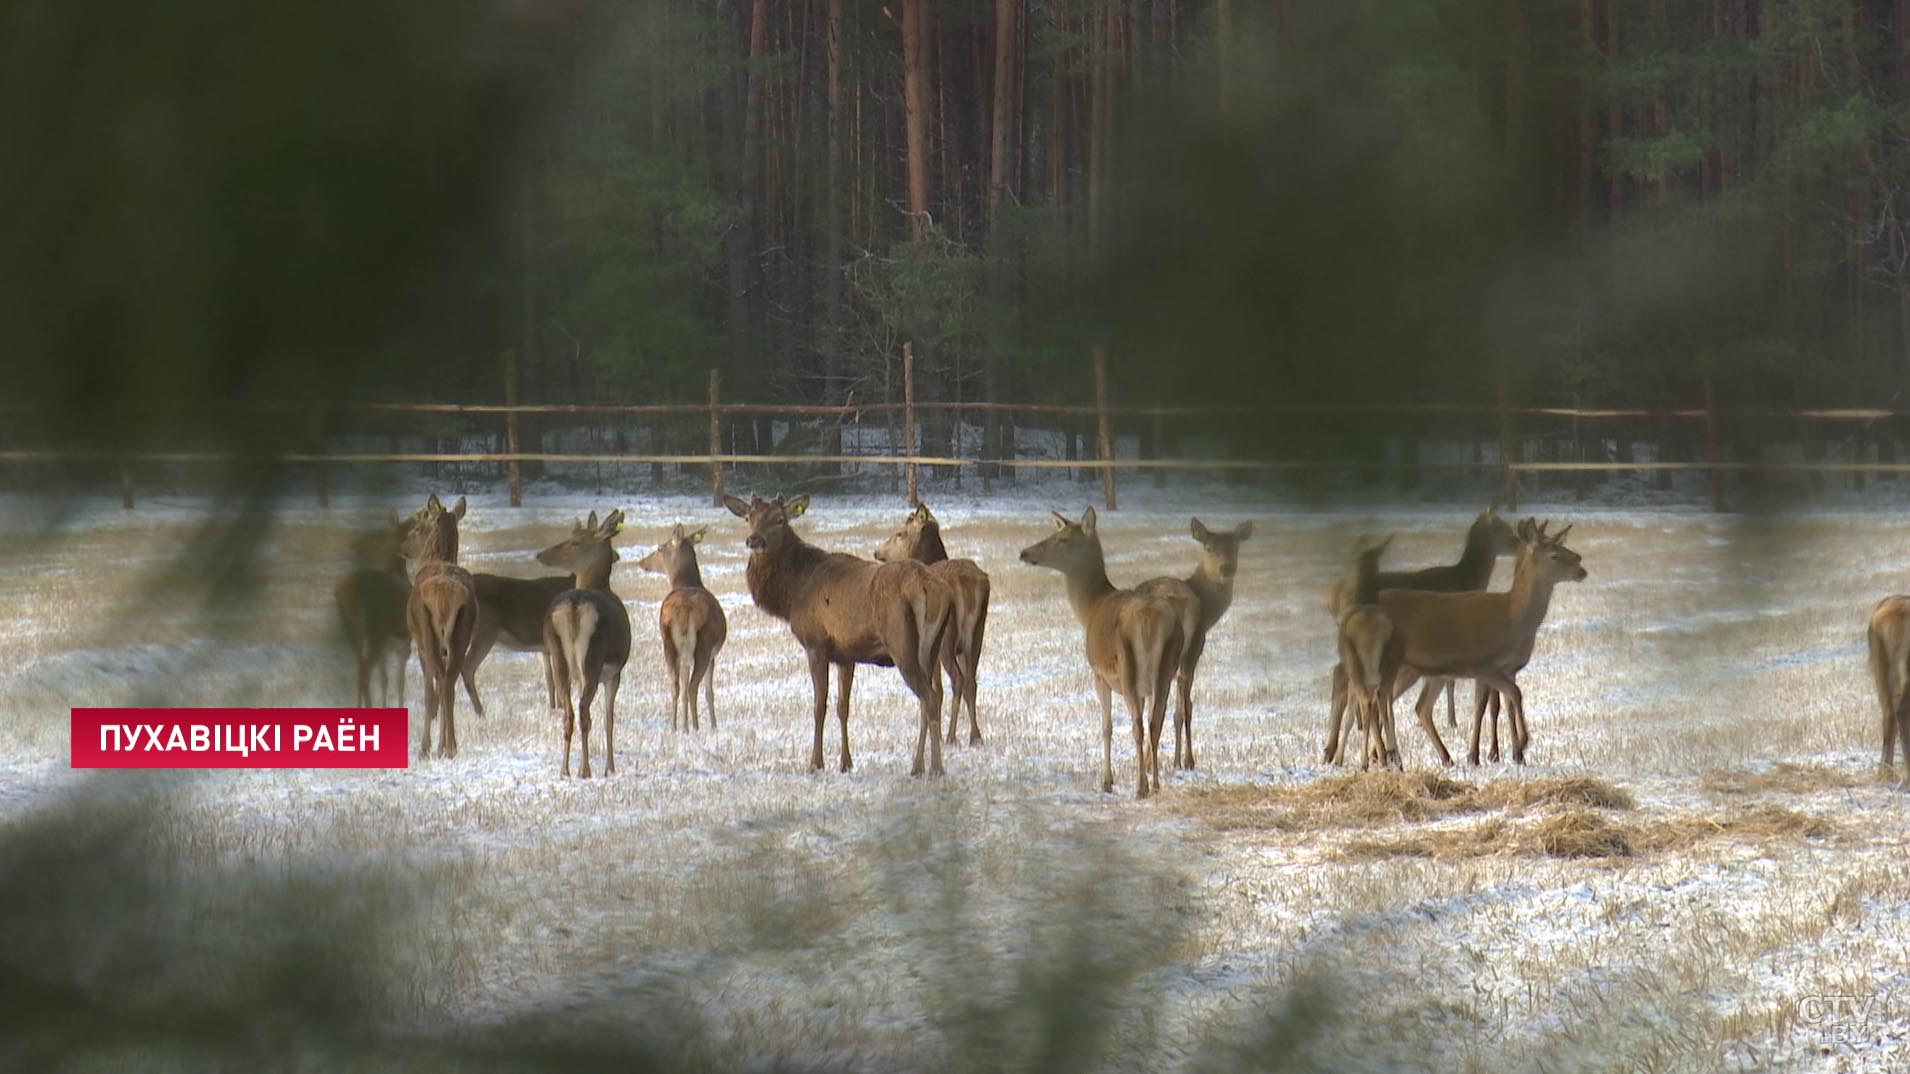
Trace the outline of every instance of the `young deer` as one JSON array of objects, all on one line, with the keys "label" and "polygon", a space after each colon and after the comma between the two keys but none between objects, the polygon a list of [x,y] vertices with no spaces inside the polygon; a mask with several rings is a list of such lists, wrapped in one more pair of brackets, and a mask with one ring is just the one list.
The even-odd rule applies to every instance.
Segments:
[{"label": "young deer", "polygon": [[1867,631],[1870,669],[1881,709],[1881,765],[1887,769],[1894,769],[1898,738],[1903,738],[1906,768],[1910,772],[1910,698],[1905,695],[1910,683],[1910,596],[1897,595],[1886,598],[1877,605],[1869,619]]},{"label": "young deer", "polygon": [[1145,797],[1160,786],[1159,745],[1170,683],[1180,665],[1184,643],[1181,607],[1170,601],[1114,587],[1107,577],[1095,511],[1090,506],[1078,523],[1052,511],[1057,527],[1046,539],[1021,551],[1022,562],[1063,572],[1070,603],[1085,632],[1086,650],[1103,716],[1104,792],[1113,791],[1112,748],[1112,693],[1120,692],[1130,712],[1138,769],[1137,797]]},{"label": "young deer", "polygon": [[[1511,589],[1504,593],[1429,593],[1399,590],[1382,590],[1379,599],[1405,640],[1404,666],[1398,691],[1408,689],[1419,677],[1472,678],[1503,696],[1513,737],[1513,761],[1523,764],[1528,737],[1523,698],[1515,677],[1529,661],[1556,584],[1587,578],[1580,555],[1562,543],[1571,526],[1549,536],[1544,526],[1528,519],[1517,526],[1521,543]],[[1430,714],[1434,698],[1422,693],[1415,713],[1444,764],[1452,763]],[[1475,764],[1478,726],[1476,721],[1473,734]]]},{"label": "young deer", "polygon": [[1404,641],[1387,611],[1378,604],[1377,564],[1391,537],[1375,545],[1362,546],[1356,553],[1345,584],[1346,605],[1339,618],[1337,639],[1340,661],[1360,726],[1366,735],[1362,769],[1373,763],[1396,767],[1400,765],[1393,714],[1394,686],[1404,658]]},{"label": "young deer", "polygon": [[396,646],[397,705],[405,705],[405,666],[410,656],[410,639],[406,619],[406,607],[411,589],[404,562],[403,543],[408,526],[393,513],[388,524],[376,532],[359,538],[352,543],[353,558],[360,566],[335,585],[334,594],[344,635],[356,665],[356,705],[370,707],[370,672],[375,665],[380,679],[380,705],[389,702],[390,672],[384,658],[389,647]]},{"label": "young deer", "polygon": [[829,666],[835,665],[838,675],[838,717],[842,734],[841,771],[852,769],[848,735],[849,704],[855,665],[894,666],[919,702],[920,718],[912,775],[923,774],[925,746],[929,754],[928,774],[944,775],[940,731],[943,691],[937,663],[954,619],[955,597],[949,586],[926,567],[911,560],[877,564],[848,554],[826,552],[805,542],[789,525],[808,508],[807,494],[786,502],[781,495],[767,502],[754,495],[748,503],[727,495],[724,504],[749,525],[747,583],[756,606],[787,624],[807,655],[814,698],[814,735],[810,768],[822,769]]},{"label": "young deer", "polygon": [[458,552],[458,523],[467,511],[463,497],[448,511],[433,493],[423,508],[413,516],[403,545],[405,556],[417,563],[406,608],[406,619],[411,640],[417,651],[424,682],[426,709],[419,750],[420,758],[430,754],[431,720],[442,718],[439,755],[446,758],[456,757],[457,745],[454,716],[456,687],[474,627],[478,604],[471,574],[455,564]]},{"label": "young deer", "polygon": [[714,662],[727,637],[727,622],[719,600],[702,585],[695,546],[703,541],[708,527],[687,533],[679,522],[668,539],[636,564],[640,569],[666,575],[672,589],[661,604],[659,623],[665,662],[671,685],[671,729],[701,729],[696,700],[697,686],[702,684],[713,730],[717,725],[713,683]]},{"label": "young deer", "polygon": [[586,779],[592,776],[589,745],[592,701],[600,685],[605,685],[605,774],[615,773],[614,731],[616,694],[631,647],[631,629],[627,608],[609,588],[611,567],[618,558],[610,539],[622,528],[623,512],[611,511],[600,524],[594,511],[586,522],[574,524],[571,537],[538,553],[539,563],[571,572],[575,586],[555,597],[546,613],[544,629],[545,653],[565,712],[562,776],[570,776],[570,752],[573,730],[581,720],[581,760],[577,775]]},{"label": "young deer", "polygon": [[1197,518],[1191,519],[1190,534],[1201,547],[1201,557],[1194,572],[1187,579],[1157,578],[1137,586],[1135,592],[1169,600],[1181,608],[1184,649],[1175,677],[1179,698],[1174,727],[1174,768],[1194,769],[1192,684],[1209,633],[1230,607],[1241,542],[1251,537],[1253,522],[1244,522],[1230,531],[1213,532]]},{"label": "young deer", "polygon": [[[1380,572],[1376,585],[1382,591],[1391,589],[1436,592],[1482,591],[1488,588],[1498,557],[1518,552],[1520,542],[1512,526],[1497,515],[1497,501],[1484,508],[1469,527],[1460,558],[1456,563],[1406,571]],[[1443,693],[1447,701],[1448,726],[1457,727],[1455,691],[1450,680],[1433,680],[1421,692]],[[1329,594],[1328,609],[1337,621],[1347,606],[1346,581],[1335,585]],[[1336,668],[1333,693],[1333,723],[1338,724],[1345,702],[1345,679]],[[1497,697],[1479,686],[1476,700],[1482,703],[1489,698],[1494,704],[1496,734]]]},{"label": "young deer", "polygon": [[947,743],[955,744],[962,711],[966,707],[970,728],[970,745],[979,745],[983,740],[977,716],[977,674],[985,633],[990,593],[990,578],[972,559],[950,559],[941,538],[939,523],[926,505],[918,502],[902,528],[874,552],[879,562],[911,560],[925,564],[949,585],[955,596],[955,621],[940,657],[954,705],[948,724]]}]

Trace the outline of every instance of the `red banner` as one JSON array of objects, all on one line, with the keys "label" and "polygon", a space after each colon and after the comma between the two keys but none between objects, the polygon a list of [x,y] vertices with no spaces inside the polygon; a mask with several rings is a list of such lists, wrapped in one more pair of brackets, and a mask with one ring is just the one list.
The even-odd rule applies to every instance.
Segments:
[{"label": "red banner", "polygon": [[76,708],[71,710],[72,768],[405,768],[408,763],[406,708]]}]

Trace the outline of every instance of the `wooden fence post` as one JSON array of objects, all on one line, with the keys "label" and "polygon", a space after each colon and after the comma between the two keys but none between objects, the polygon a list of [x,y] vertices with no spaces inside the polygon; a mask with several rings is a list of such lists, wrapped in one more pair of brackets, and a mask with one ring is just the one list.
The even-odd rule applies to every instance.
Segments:
[{"label": "wooden fence post", "polygon": [[1708,486],[1711,511],[1722,512],[1726,510],[1723,483],[1723,475],[1718,465],[1721,460],[1719,414],[1712,377],[1707,374],[1703,383],[1705,418],[1705,432]]},{"label": "wooden fence post", "polygon": [[1509,511],[1518,509],[1518,475],[1513,466],[1519,461],[1515,448],[1509,403],[1509,394],[1503,360],[1502,356],[1495,359],[1495,380],[1499,443],[1502,473],[1500,497],[1502,507]]},{"label": "wooden fence post", "polygon": [[[519,416],[514,411],[506,412],[504,423],[505,449],[509,457],[506,464],[510,503],[512,507],[522,507],[522,476],[520,459]],[[519,405],[517,352],[508,349],[503,352],[505,405],[512,407]]]},{"label": "wooden fence post", "polygon": [[912,342],[904,342],[903,347],[904,410],[903,417],[903,456],[911,461],[905,463],[907,502],[912,506],[919,503],[918,471],[914,462],[916,434],[914,362]]},{"label": "wooden fence post", "polygon": [[324,418],[322,410],[315,409],[309,419],[309,441],[310,449],[317,459],[314,470],[317,502],[321,508],[329,508],[329,470],[325,460],[324,441]]},{"label": "wooden fence post", "polygon": [[1110,423],[1105,346],[1096,343],[1091,350],[1096,398],[1099,455],[1102,463],[1101,472],[1106,506],[1110,511],[1118,508],[1114,465],[1114,446]]},{"label": "wooden fence post", "polygon": [[118,473],[123,509],[130,510],[135,507],[135,490],[132,466],[130,461],[122,459],[118,464]]},{"label": "wooden fence post", "polygon": [[722,437],[720,399],[720,370],[711,369],[709,379],[709,453],[711,457],[711,473],[712,505],[719,507],[724,505],[724,472],[722,464],[717,458],[722,453]]},{"label": "wooden fence post", "polygon": [[[1157,411],[1152,418],[1152,436],[1154,444],[1153,454],[1156,461],[1167,457],[1163,415]],[[1157,466],[1153,474],[1153,484],[1156,489],[1164,489],[1166,485],[1166,468]]]}]

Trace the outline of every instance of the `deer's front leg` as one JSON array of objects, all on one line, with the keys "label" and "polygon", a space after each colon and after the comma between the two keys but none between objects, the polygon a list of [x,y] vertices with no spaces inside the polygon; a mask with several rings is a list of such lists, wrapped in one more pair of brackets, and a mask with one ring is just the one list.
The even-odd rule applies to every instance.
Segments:
[{"label": "deer's front leg", "polygon": [[812,682],[813,700],[814,734],[810,764],[811,771],[820,771],[823,767],[823,734],[826,720],[829,664],[825,654],[819,650],[809,650],[808,657]]},{"label": "deer's front leg", "polygon": [[1415,713],[1438,756],[1442,765],[1451,766],[1453,762],[1439,734],[1432,711],[1439,697],[1429,682],[1428,687],[1423,691],[1415,705]]},{"label": "deer's front leg", "polygon": [[1111,761],[1112,721],[1112,691],[1108,684],[1097,675],[1094,680],[1103,718],[1104,765],[1103,784],[1103,793],[1111,793],[1115,787]]}]

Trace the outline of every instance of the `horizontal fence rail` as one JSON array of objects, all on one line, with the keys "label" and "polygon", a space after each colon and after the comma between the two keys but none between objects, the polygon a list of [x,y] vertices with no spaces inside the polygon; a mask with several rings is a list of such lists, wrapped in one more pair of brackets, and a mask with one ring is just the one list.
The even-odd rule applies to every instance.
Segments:
[{"label": "horizontal fence rail", "polygon": [[[1873,424],[1910,421],[1910,410],[1891,407],[1733,408],[1718,406],[1710,381],[1705,382],[1703,405],[1694,407],[1577,407],[1512,405],[1501,379],[1497,403],[1378,402],[1368,406],[1118,406],[1110,403],[1104,351],[1098,346],[1092,352],[1094,404],[917,400],[912,347],[903,345],[903,400],[836,404],[765,404],[724,401],[719,372],[711,371],[707,403],[519,403],[515,357],[505,355],[506,403],[354,402],[234,404],[252,409],[305,414],[313,429],[322,428],[322,419],[351,414],[428,415],[501,419],[503,451],[286,451],[262,457],[215,451],[147,451],[0,449],[0,464],[101,463],[116,472],[125,506],[134,506],[134,466],[157,464],[217,464],[243,461],[314,467],[320,504],[329,503],[328,471],[334,467],[442,464],[494,464],[505,468],[512,505],[521,505],[524,464],[588,464],[708,467],[712,498],[721,503],[726,466],[895,466],[905,474],[908,499],[917,500],[919,467],[964,469],[1099,472],[1109,508],[1118,507],[1117,472],[1281,472],[1314,476],[1321,470],[1499,473],[1504,501],[1516,506],[1520,475],[1546,474],[1703,472],[1712,508],[1724,510],[1724,475],[1910,475],[1910,461],[1752,460],[1726,458],[1721,429],[1727,424],[1767,421]],[[1476,454],[1473,460],[1124,458],[1115,456],[1114,419],[1152,419],[1157,451],[1164,419],[1366,416],[1491,418],[1496,422],[1498,457],[1487,461]],[[1082,440],[1093,444],[1095,458],[1029,458],[928,454],[915,450],[924,414],[1092,418],[1096,428]],[[1536,419],[1600,422],[1700,422],[1694,457],[1686,459],[1659,459],[1525,460],[1516,421]],[[527,417],[682,417],[707,421],[709,450],[705,453],[522,451],[518,419]],[[837,428],[871,417],[899,422],[902,450],[879,453],[768,453],[725,450],[724,433],[730,418],[837,419]],[[6,403],[0,413],[36,410],[29,404]]]}]

